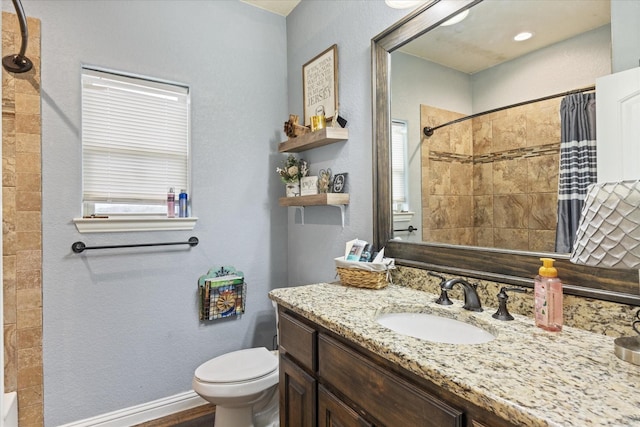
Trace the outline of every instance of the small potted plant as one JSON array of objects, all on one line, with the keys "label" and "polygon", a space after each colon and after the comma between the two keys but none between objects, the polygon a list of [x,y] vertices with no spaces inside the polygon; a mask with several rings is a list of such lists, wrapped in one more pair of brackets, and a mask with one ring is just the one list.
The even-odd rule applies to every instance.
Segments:
[{"label": "small potted plant", "polygon": [[300,178],[309,175],[308,163],[305,160],[296,158],[293,154],[289,154],[282,167],[277,167],[276,171],[285,185],[286,187],[286,197],[295,197],[300,195]]}]

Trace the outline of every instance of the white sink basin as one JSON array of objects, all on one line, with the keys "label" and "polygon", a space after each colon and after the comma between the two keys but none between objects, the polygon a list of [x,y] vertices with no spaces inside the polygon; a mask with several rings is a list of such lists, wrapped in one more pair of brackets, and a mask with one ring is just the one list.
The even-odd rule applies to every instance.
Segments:
[{"label": "white sink basin", "polygon": [[479,344],[489,342],[496,338],[494,335],[481,328],[474,325],[453,319],[425,313],[391,313],[381,315],[376,319],[379,324],[398,333],[433,342],[455,344]]}]

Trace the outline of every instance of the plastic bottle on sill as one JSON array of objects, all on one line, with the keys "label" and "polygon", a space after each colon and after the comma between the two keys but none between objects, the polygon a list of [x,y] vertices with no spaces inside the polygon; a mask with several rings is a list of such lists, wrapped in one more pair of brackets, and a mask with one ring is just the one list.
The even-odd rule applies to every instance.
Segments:
[{"label": "plastic bottle on sill", "polygon": [[558,277],[556,268],[553,265],[554,259],[550,258],[540,258],[544,265],[539,268],[539,274],[535,277],[534,286],[534,308],[535,322],[537,326],[548,331],[557,332],[562,330],[563,320],[563,299],[562,282]]},{"label": "plastic bottle on sill", "polygon": [[167,217],[170,218],[174,218],[175,216],[175,196],[174,189],[175,188],[171,187],[167,195]]},{"label": "plastic bottle on sill", "polygon": [[188,196],[186,192],[186,190],[182,189],[179,195],[179,216],[180,218],[184,218],[188,217],[187,211],[188,201]]}]

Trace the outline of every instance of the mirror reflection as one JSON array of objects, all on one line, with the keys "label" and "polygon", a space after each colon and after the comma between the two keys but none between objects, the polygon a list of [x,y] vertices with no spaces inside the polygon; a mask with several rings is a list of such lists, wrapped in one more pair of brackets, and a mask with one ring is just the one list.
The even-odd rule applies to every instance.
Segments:
[{"label": "mirror reflection", "polygon": [[[541,252],[569,252],[581,204],[573,195],[575,189],[595,182],[595,97],[593,87],[597,78],[611,73],[610,1],[507,1],[491,0],[475,5],[461,22],[436,28],[391,54],[392,178],[392,201],[394,236],[410,242],[428,242]],[[513,37],[524,32],[532,33],[530,38],[516,42]],[[435,128],[431,136],[424,135],[423,128]],[[576,111],[585,112],[585,117],[576,118]]]}]

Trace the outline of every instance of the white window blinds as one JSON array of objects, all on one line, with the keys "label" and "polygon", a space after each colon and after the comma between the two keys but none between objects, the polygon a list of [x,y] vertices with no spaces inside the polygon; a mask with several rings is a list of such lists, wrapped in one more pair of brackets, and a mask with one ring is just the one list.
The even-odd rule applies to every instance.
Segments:
[{"label": "white window blinds", "polygon": [[407,202],[406,192],[407,186],[406,167],[407,161],[406,157],[407,135],[407,123],[402,121],[392,120],[392,135],[391,142],[392,148],[391,152],[392,174],[392,201],[394,206],[399,203],[403,204]]},{"label": "white window blinds", "polygon": [[166,203],[167,192],[172,186],[177,194],[182,189],[188,190],[189,146],[189,91],[188,87],[110,73],[82,67],[82,133],[83,197],[84,207],[92,203],[120,205],[157,205]]}]

